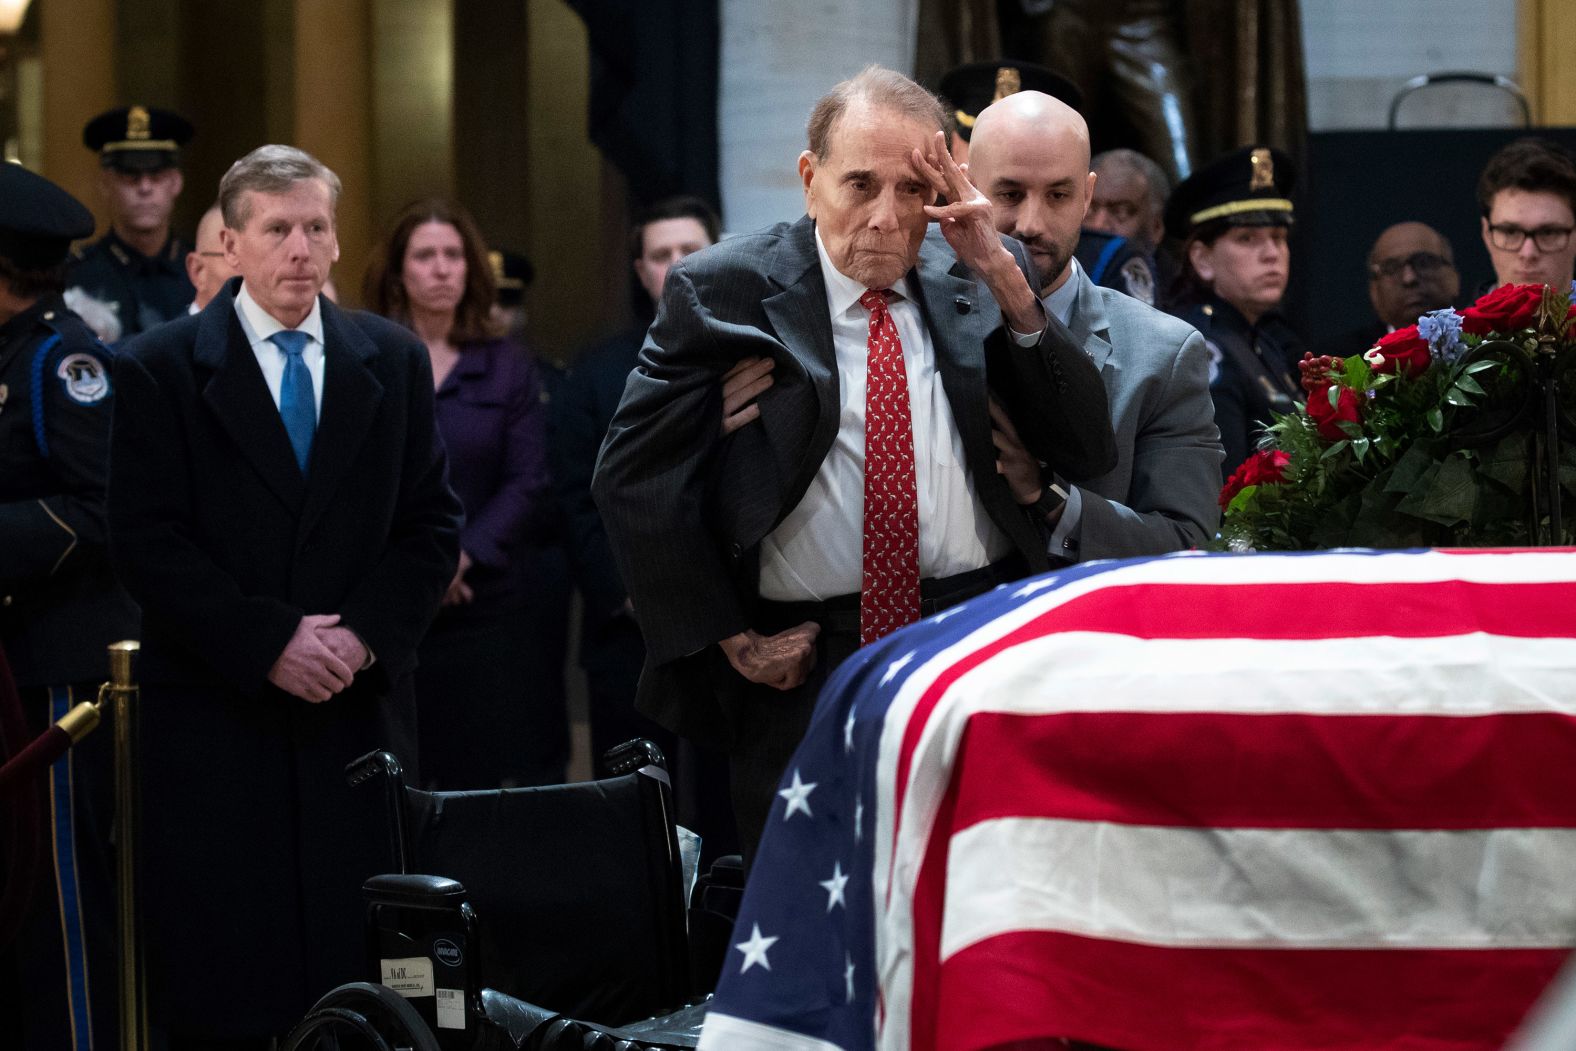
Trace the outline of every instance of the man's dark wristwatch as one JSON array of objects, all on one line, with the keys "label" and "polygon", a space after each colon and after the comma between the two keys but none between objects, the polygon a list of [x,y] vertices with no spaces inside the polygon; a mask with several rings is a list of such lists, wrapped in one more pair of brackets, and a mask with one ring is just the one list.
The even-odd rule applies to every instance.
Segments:
[{"label": "man's dark wristwatch", "polygon": [[1068,489],[1061,479],[1054,477],[1046,484],[1040,496],[1031,506],[1044,519],[1059,511],[1066,503],[1069,497]]}]

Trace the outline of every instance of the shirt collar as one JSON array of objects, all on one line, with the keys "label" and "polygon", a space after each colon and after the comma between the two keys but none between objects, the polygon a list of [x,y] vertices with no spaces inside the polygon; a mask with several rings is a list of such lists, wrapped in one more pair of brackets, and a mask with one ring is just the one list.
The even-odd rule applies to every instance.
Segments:
[{"label": "shirt collar", "polygon": [[1070,317],[1076,301],[1083,271],[1076,257],[1069,260],[1069,273],[1061,285],[1043,300],[1044,307],[1048,313],[1054,316],[1065,326],[1070,325]]},{"label": "shirt collar", "polygon": [[[245,333],[253,345],[267,340],[276,332],[286,330],[286,326],[269,314],[251,297],[243,279],[235,298],[235,308]],[[314,299],[310,313],[295,330],[305,333],[320,346],[324,344],[321,310],[321,296]]]},{"label": "shirt collar", "polygon": [[[827,291],[827,298],[830,314],[834,318],[840,316],[857,304],[867,287],[844,274],[832,263],[818,229],[814,232],[819,260]],[[905,299],[910,299],[907,277],[903,276],[891,286],[892,291]]]}]

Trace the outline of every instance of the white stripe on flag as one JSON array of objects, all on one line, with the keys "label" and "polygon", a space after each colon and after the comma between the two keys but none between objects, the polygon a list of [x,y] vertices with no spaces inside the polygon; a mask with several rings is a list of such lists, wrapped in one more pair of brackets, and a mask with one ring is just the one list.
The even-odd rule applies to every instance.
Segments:
[{"label": "white stripe on flag", "polygon": [[1188,712],[1467,716],[1535,712],[1576,715],[1576,639],[1506,637],[1480,633],[1424,638],[1365,637],[1359,646],[1350,639],[1145,639],[1110,633],[1067,632],[1049,635],[1007,649],[959,678],[948,690],[947,705],[969,710],[1034,714],[1045,712]]},{"label": "white stripe on flag", "polygon": [[952,836],[942,940],[943,959],[991,936],[1019,930],[1044,930],[1161,946],[1255,948],[1550,948],[1576,945],[1576,896],[1569,894],[1569,874],[1576,869],[1576,829],[1411,830],[1191,829],[1011,817],[982,823]]},{"label": "white stripe on flag", "polygon": [[843,1051],[837,1044],[724,1014],[707,1012],[697,1051]]}]

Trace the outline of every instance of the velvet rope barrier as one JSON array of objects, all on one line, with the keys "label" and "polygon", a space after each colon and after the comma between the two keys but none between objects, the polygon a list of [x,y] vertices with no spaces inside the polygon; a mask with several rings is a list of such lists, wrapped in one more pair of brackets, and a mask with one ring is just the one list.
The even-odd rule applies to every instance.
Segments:
[{"label": "velvet rope barrier", "polygon": [[[13,770],[19,773],[35,760],[15,765],[8,761],[0,772],[7,775],[6,788],[0,790],[0,859],[0,947],[11,944],[18,933],[33,891],[43,847],[38,778],[10,775]],[[0,760],[9,760],[12,752],[28,737],[25,716],[4,650],[0,647]]]}]

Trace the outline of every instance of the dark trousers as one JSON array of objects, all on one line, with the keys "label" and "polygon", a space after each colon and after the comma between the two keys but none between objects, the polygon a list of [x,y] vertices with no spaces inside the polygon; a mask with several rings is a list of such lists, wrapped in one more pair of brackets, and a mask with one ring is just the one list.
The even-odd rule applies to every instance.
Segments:
[{"label": "dark trousers", "polygon": [[567,711],[562,686],[562,652],[533,634],[530,614],[523,610],[503,610],[480,614],[464,609],[440,614],[421,644],[414,678],[418,709],[418,737],[423,787],[447,790],[488,789],[508,785],[543,785],[563,783],[568,753]]},{"label": "dark trousers", "polygon": [[[82,1051],[118,1047],[117,918],[111,833],[114,810],[112,726],[108,720],[51,766],[38,785],[42,853],[26,917],[15,944],[0,956],[0,983],[16,997],[0,996],[0,1002],[16,1005],[0,1021],[0,1046],[16,1046],[27,1051]],[[37,735],[82,699],[91,699],[95,686],[21,688],[30,733]]]},{"label": "dark trousers", "polygon": [[[761,601],[756,630],[769,636],[810,620],[822,626],[815,645],[816,663],[802,685],[785,691],[754,683],[745,683],[733,708],[735,743],[729,754],[730,788],[738,834],[747,867],[752,862],[775,801],[781,778],[809,723],[820,691],[834,670],[859,648],[859,595],[854,593],[822,602],[786,603]],[[1001,583],[1021,577],[1025,571],[1019,559],[1013,558],[992,566],[946,578],[921,581],[921,617],[927,616],[980,594]]]},{"label": "dark trousers", "polygon": [[587,676],[593,771],[601,776],[601,757],[610,748],[634,738],[646,738],[657,744],[668,760],[679,824],[701,835],[701,870],[720,856],[739,852],[729,797],[728,763],[726,756],[680,738],[637,711],[634,702],[646,649],[636,620],[626,615],[587,625],[581,639],[581,662]]}]

